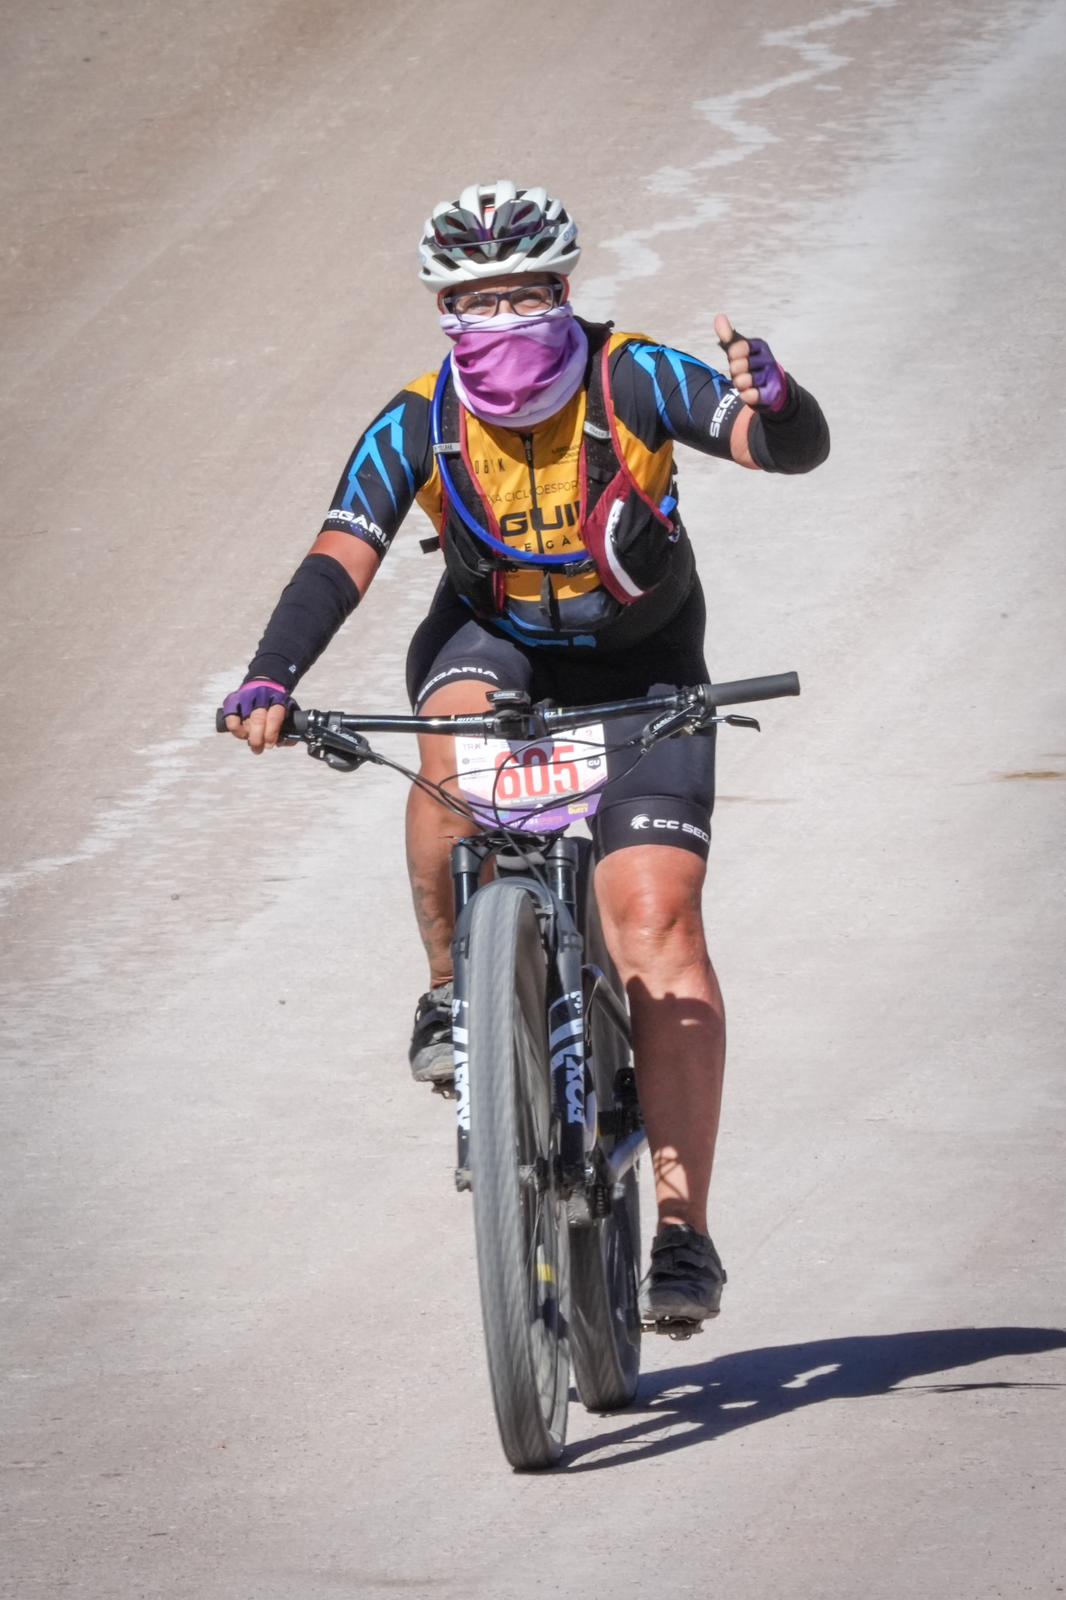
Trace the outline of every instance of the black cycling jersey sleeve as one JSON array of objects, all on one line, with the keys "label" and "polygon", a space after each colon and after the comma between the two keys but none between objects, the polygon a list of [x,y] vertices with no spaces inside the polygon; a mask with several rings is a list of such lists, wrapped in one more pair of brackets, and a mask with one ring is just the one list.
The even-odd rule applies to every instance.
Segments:
[{"label": "black cycling jersey sleeve", "polygon": [[[657,449],[668,440],[674,440],[706,454],[731,459],[731,433],[745,406],[730,378],[695,357],[668,346],[633,340],[620,347],[612,359],[612,391],[618,416],[649,449]],[[809,471],[824,461],[829,451],[829,430],[817,401],[789,376],[789,399],[781,414],[757,413],[747,440],[756,464],[767,472],[796,474]]]},{"label": "black cycling jersey sleeve", "polygon": [[629,340],[614,353],[611,364],[611,386],[617,417],[651,450],[658,450],[669,441],[676,441],[722,459],[731,459],[730,435],[744,404],[728,377],[697,358],[674,348],[641,340]]},{"label": "black cycling jersey sleeve", "polygon": [[430,400],[413,389],[404,389],[389,402],[360,437],[351,454],[321,528],[348,533],[370,544],[383,557],[419,491],[428,482],[433,470]]},{"label": "black cycling jersey sleeve", "polygon": [[248,669],[245,681],[252,678],[266,678],[291,690],[325,648],[359,602],[359,590],[343,566],[330,556],[313,554],[305,557],[282,593]]}]

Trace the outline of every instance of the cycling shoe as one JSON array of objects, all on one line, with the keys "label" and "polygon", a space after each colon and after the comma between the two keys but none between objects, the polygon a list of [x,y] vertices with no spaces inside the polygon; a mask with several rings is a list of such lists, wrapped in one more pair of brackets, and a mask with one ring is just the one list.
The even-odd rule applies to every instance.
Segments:
[{"label": "cycling shoe", "polygon": [[437,1087],[448,1087],[454,1082],[454,1068],[452,1038],[452,1007],[453,985],[451,981],[433,988],[420,998],[416,1011],[409,1055],[412,1077],[418,1082],[428,1082]]},{"label": "cycling shoe", "polygon": [[728,1277],[710,1238],[683,1224],[669,1224],[660,1229],[652,1244],[650,1269],[641,1283],[639,1303],[642,1325],[685,1338],[703,1322],[719,1315],[722,1290]]}]

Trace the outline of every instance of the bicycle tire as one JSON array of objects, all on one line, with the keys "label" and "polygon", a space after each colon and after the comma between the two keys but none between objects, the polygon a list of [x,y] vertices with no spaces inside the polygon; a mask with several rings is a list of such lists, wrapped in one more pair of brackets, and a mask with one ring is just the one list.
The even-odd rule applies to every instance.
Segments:
[{"label": "bicycle tire", "polygon": [[[575,1382],[585,1409],[599,1413],[621,1409],[634,1400],[639,1380],[641,1329],[638,1299],[640,1240],[639,1176],[634,1166],[612,1190],[608,1215],[571,1227],[571,1340]],[[589,1016],[587,1038],[592,1081],[600,1114],[616,1110],[615,1084],[630,1062],[629,1047],[593,1005]],[[618,994],[621,988],[602,933],[592,882],[591,850],[583,854],[578,886],[584,908],[585,961],[600,967]],[[599,1139],[606,1155],[614,1149],[615,1137],[601,1134]]]},{"label": "bicycle tire", "polygon": [[471,910],[467,984],[469,1040],[470,1162],[479,1288],[490,1383],[501,1442],[507,1459],[517,1470],[536,1470],[558,1461],[564,1444],[569,1393],[568,1236],[565,1206],[556,1189],[546,1010],[547,962],[530,893],[518,884],[497,881],[478,891]]}]

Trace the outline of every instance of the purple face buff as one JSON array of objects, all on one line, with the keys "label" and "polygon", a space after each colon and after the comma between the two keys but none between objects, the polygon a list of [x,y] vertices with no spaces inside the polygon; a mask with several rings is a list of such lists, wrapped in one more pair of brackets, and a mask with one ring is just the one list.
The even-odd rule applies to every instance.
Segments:
[{"label": "purple face buff", "polygon": [[256,710],[269,708],[275,705],[288,705],[290,696],[283,686],[268,680],[252,680],[224,698],[222,709],[226,716],[237,716],[243,722]]},{"label": "purple face buff", "polygon": [[558,412],[579,389],[587,366],[587,337],[567,303],[534,318],[502,313],[475,327],[461,324],[457,316],[441,315],[441,327],[454,344],[452,375],[460,402],[481,420],[518,430],[534,426]]},{"label": "purple face buff", "polygon": [[786,404],[789,396],[787,375],[775,358],[768,344],[762,339],[752,339],[734,330],[732,340],[727,344],[721,341],[721,347],[728,353],[730,346],[740,340],[745,340],[749,346],[748,364],[754,386],[758,393],[759,409],[775,412],[782,410]]}]

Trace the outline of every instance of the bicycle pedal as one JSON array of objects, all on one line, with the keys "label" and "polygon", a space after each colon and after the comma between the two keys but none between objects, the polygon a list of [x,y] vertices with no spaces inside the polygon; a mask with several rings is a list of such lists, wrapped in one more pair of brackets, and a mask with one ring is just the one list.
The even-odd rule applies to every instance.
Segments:
[{"label": "bicycle pedal", "polygon": [[447,1100],[456,1100],[458,1096],[455,1086],[454,1079],[445,1080],[432,1082],[431,1087],[433,1093]]},{"label": "bicycle pedal", "polygon": [[643,1331],[664,1335],[677,1342],[686,1341],[703,1330],[703,1321],[683,1318],[663,1318],[656,1320],[642,1320],[641,1326]]}]

